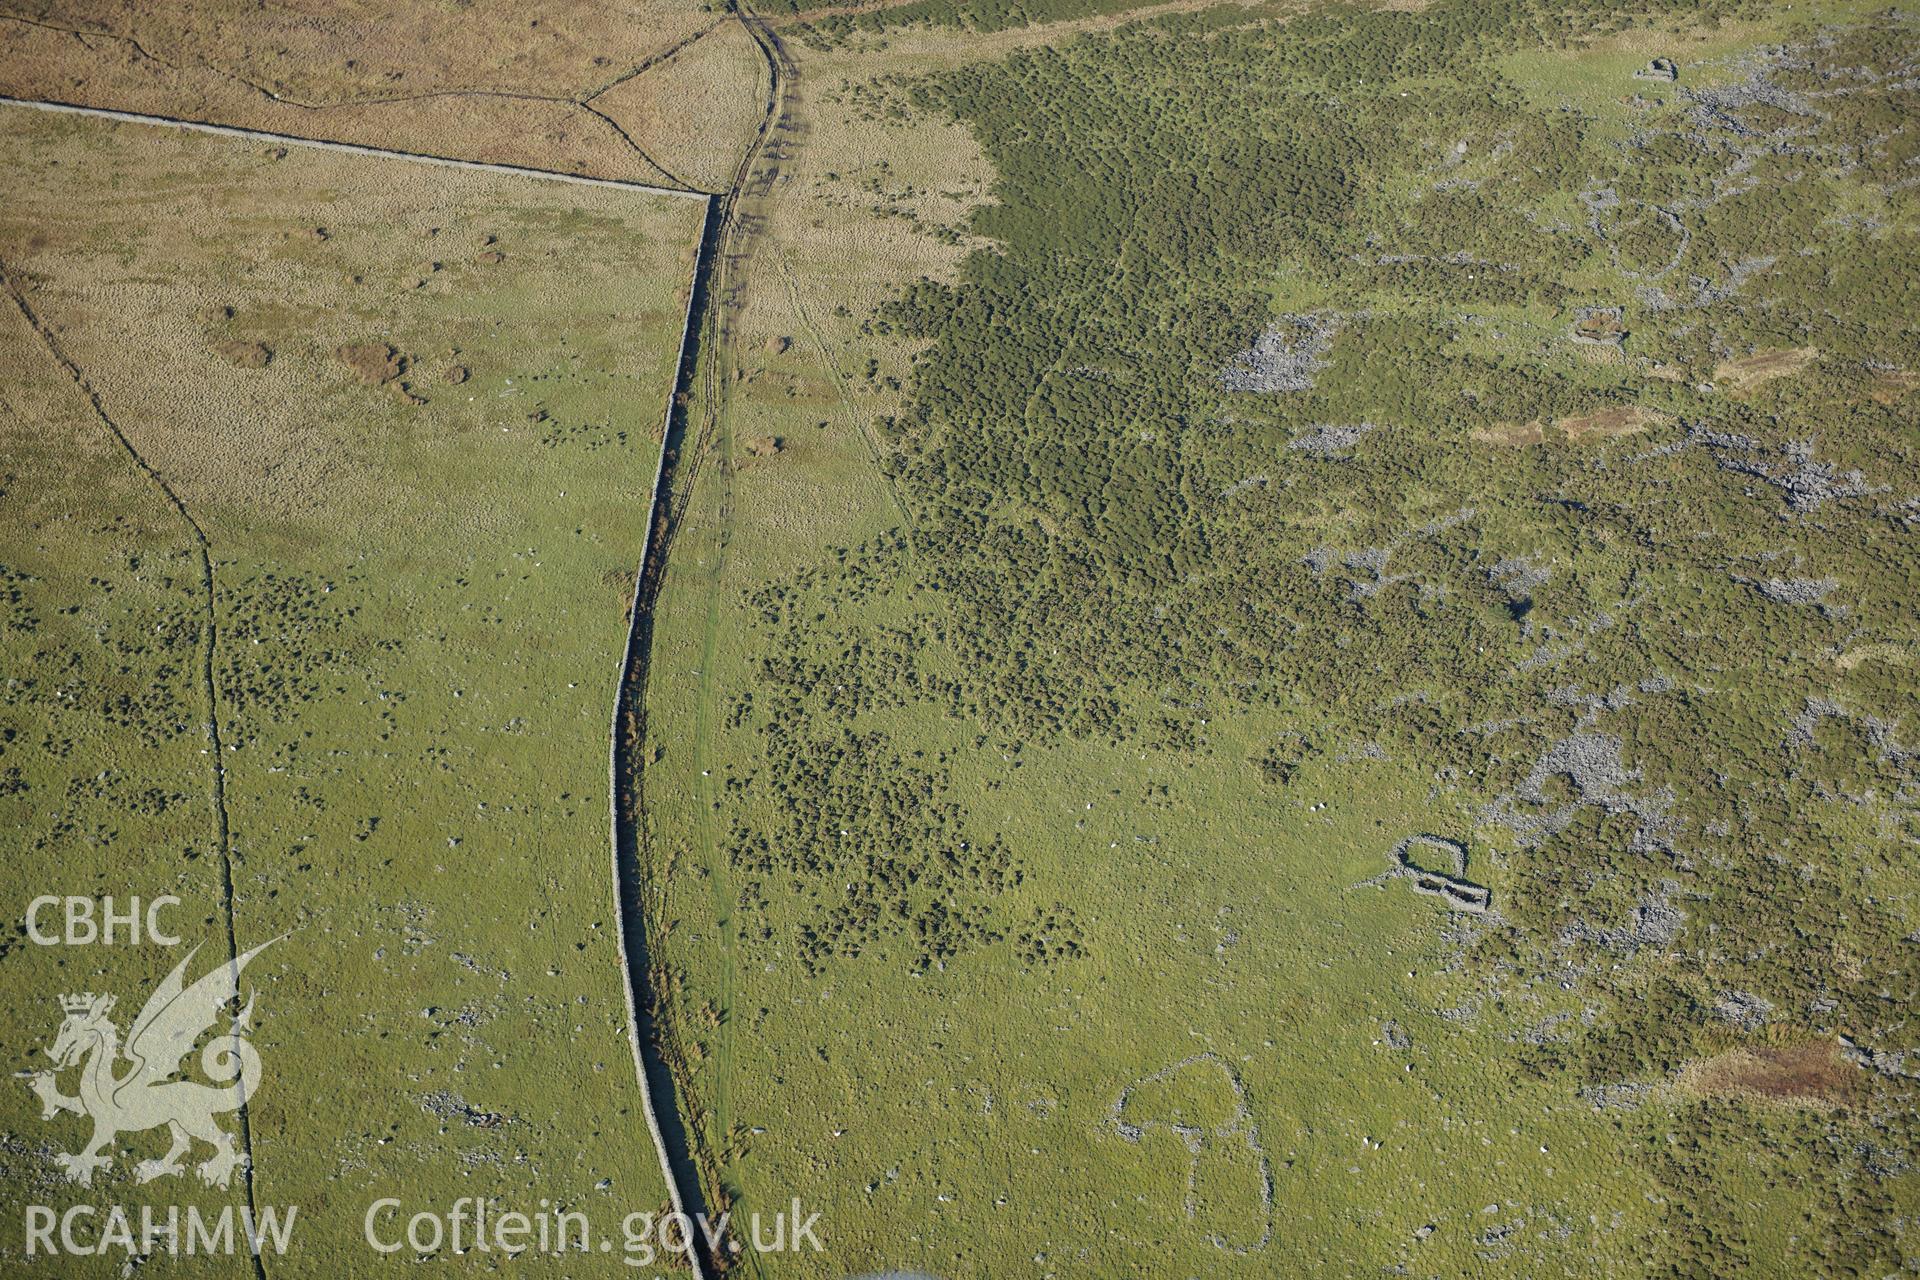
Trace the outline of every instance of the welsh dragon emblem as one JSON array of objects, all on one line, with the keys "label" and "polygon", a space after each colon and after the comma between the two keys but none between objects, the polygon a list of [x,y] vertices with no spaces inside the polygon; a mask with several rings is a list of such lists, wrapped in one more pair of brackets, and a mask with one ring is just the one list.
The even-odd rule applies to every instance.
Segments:
[{"label": "welsh dragon emblem", "polygon": [[[253,1095],[261,1079],[260,1057],[245,1035],[251,1030],[253,996],[233,1018],[227,1032],[209,1041],[200,1056],[200,1067],[212,1084],[173,1079],[193,1049],[238,997],[241,970],[272,941],[219,966],[188,987],[183,981],[192,951],[157,987],[129,1028],[124,1045],[111,1015],[115,997],[89,993],[59,997],[65,1017],[47,1053],[56,1063],[55,1070],[20,1073],[41,1101],[45,1120],[67,1110],[93,1119],[95,1132],[81,1151],[54,1157],[69,1180],[88,1187],[95,1172],[110,1165],[116,1136],[166,1126],[173,1144],[163,1157],[140,1162],[133,1172],[140,1183],[180,1172],[195,1140],[213,1146],[213,1155],[196,1168],[204,1184],[225,1188],[246,1159],[233,1136],[216,1123],[215,1116],[237,1110]],[[76,1097],[60,1093],[58,1075],[75,1066],[80,1070]]]}]

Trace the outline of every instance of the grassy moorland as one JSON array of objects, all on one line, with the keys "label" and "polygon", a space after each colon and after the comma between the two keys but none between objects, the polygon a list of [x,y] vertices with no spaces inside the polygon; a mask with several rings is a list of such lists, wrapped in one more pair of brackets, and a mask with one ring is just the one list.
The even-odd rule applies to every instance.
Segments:
[{"label": "grassy moorland", "polygon": [[[1915,434],[1914,26],[1866,6],[1680,8],[1598,20],[1557,4],[1436,4],[1417,12],[1329,8],[1266,24],[1233,7],[1072,36],[1072,26],[971,33],[817,24],[800,40],[778,148],[744,212],[759,221],[722,344],[657,622],[647,791],[677,1052],[716,1180],[742,1209],[800,1196],[826,1212],[827,1254],[764,1262],[777,1275],[907,1268],[946,1276],[1283,1273],[1884,1275],[1912,1258],[1914,1103],[1907,1011],[1915,917],[1913,707]],[[1461,846],[1465,866],[1419,864],[1491,890],[1491,910],[1462,913],[1393,871],[1401,842],[1424,833]],[[1633,77],[1655,55],[1678,62],[1677,81]]]},{"label": "grassy moorland", "polygon": [[747,128],[757,119],[750,43],[739,25],[699,0],[655,0],[611,6],[584,0],[558,0],[530,14],[518,8],[467,4],[268,6],[236,0],[187,0],[181,3],[105,3],[101,0],[0,0],[0,94],[196,119],[296,135],[679,186],[702,179],[714,154],[735,158],[745,140],[728,131],[745,111]]},{"label": "grassy moorland", "polygon": [[[360,1221],[375,1196],[444,1208],[463,1194],[582,1208],[607,1218],[660,1205],[665,1193],[638,1109],[608,876],[607,727],[700,216],[700,203],[266,147],[9,111],[0,140],[14,188],[0,217],[0,261],[11,289],[0,326],[9,372],[0,447],[6,696],[0,703],[0,817],[8,825],[16,923],[33,893],[181,895],[176,922],[206,969],[227,952],[212,771],[222,769],[239,946],[284,936],[248,969],[266,1078],[250,1110],[258,1201],[300,1207],[294,1251],[273,1274],[338,1276],[371,1264]],[[113,990],[123,1022],[179,952],[33,947],[11,932],[0,954],[5,1029],[22,1060],[53,1036],[61,991]],[[10,1199],[180,1202],[200,1193],[190,1176],[140,1189],[131,1180],[149,1134],[87,1193],[60,1184],[46,1156],[85,1137],[78,1116],[44,1124],[24,1087],[0,1101]],[[63,1260],[64,1274],[117,1274],[124,1257]],[[213,582],[210,615],[194,527],[204,536]],[[211,621],[213,705],[202,676]],[[209,758],[209,717],[224,750]]]},{"label": "grassy moorland", "polygon": [[[820,1211],[826,1251],[743,1261],[755,1274],[1881,1276],[1915,1267],[1916,684],[1920,25],[1869,3],[1442,1],[1371,6],[1079,0],[765,6],[765,21],[691,4],[307,13],[214,1],[171,7],[0,3],[0,90],[730,192],[711,258],[633,759],[657,1011],[711,1205]],[[0,213],[0,527],[0,803],[20,894],[172,894],[205,960],[280,937],[250,971],[267,1079],[250,1110],[254,1181],[218,1191],[170,1180],[155,1199],[300,1205],[302,1228],[275,1276],[360,1274],[368,1202],[559,1204],[609,1222],[664,1198],[629,1062],[606,855],[608,717],[700,205],[8,112],[0,130],[11,186]],[[25,1063],[54,1030],[57,992],[114,990],[123,1019],[176,953],[45,948],[0,938],[0,1018]],[[61,1185],[49,1157],[85,1135],[17,1088],[0,1108],[0,1173],[16,1202],[141,1201],[132,1142],[90,1193]],[[595,1275],[608,1261],[461,1256],[444,1265]]]}]

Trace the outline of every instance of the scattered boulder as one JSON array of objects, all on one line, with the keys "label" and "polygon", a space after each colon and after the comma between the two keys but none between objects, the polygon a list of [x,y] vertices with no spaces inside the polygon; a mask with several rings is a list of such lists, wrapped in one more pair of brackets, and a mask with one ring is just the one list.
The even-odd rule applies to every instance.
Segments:
[{"label": "scattered boulder", "polygon": [[1289,450],[1305,452],[1317,457],[1333,460],[1345,459],[1351,456],[1350,451],[1363,437],[1376,429],[1376,424],[1369,422],[1347,425],[1317,424],[1305,433],[1290,440],[1287,446]]},{"label": "scattered boulder", "polygon": [[[1920,1080],[1920,1056],[1897,1050],[1893,1051],[1869,1049],[1845,1034],[1838,1036],[1837,1049],[1842,1058],[1860,1069],[1873,1071],[1891,1077],[1903,1076]],[[1909,1058],[1916,1060],[1910,1064]]]},{"label": "scattered boulder", "polygon": [[1635,80],[1672,83],[1678,78],[1677,65],[1671,60],[1664,57],[1655,57],[1648,64],[1632,73]]},{"label": "scattered boulder", "polygon": [[1764,998],[1749,992],[1734,990],[1727,990],[1720,993],[1714,1006],[1716,1016],[1740,1030],[1748,1032],[1757,1032],[1769,1021],[1774,1005]]},{"label": "scattered boulder", "polygon": [[1625,1081],[1585,1086],[1579,1090],[1579,1096],[1588,1102],[1598,1111],[1637,1109],[1660,1092],[1663,1086],[1660,1082],[1630,1082]]},{"label": "scattered boulder", "polygon": [[1575,342],[1592,345],[1620,347],[1628,333],[1624,325],[1624,309],[1618,306],[1589,306],[1576,309],[1574,326],[1571,335]]},{"label": "scattered boulder", "polygon": [[1830,500],[1846,500],[1884,492],[1885,486],[1872,485],[1858,468],[1842,472],[1835,464],[1815,458],[1813,441],[1791,441],[1769,452],[1750,438],[1732,433],[1712,432],[1697,428],[1690,430],[1688,441],[1703,443],[1713,452],[1717,465],[1724,469],[1753,477],[1783,492],[1789,510],[1800,513],[1816,510]]},{"label": "scattered boulder", "polygon": [[1828,576],[1817,579],[1799,578],[1787,579],[1773,578],[1757,581],[1736,578],[1735,580],[1754,587],[1759,594],[1771,602],[1792,605],[1821,605],[1825,598],[1840,586],[1838,579]]},{"label": "scattered boulder", "polygon": [[1326,367],[1326,358],[1341,321],[1338,316],[1311,314],[1291,314],[1278,317],[1218,375],[1221,387],[1228,392],[1295,392],[1311,389],[1318,373]]},{"label": "scattered boulder", "polygon": [[424,1111],[444,1119],[458,1119],[473,1127],[491,1129],[507,1122],[507,1117],[497,1112],[482,1109],[471,1104],[461,1095],[442,1090],[427,1095],[420,1100],[420,1106]]}]

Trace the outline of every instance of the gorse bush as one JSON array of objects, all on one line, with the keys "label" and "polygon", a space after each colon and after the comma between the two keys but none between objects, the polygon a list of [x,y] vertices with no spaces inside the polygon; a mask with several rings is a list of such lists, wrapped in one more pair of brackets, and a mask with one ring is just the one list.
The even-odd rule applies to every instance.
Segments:
[{"label": "gorse bush", "polygon": [[[777,898],[802,904],[799,946],[812,972],[845,960],[927,966],[1005,941],[1028,963],[1071,963],[1087,944],[1066,906],[1017,920],[1000,899],[1022,880],[1021,840],[961,812],[948,796],[949,763],[850,724],[877,708],[932,707],[1014,760],[1022,743],[1088,739],[1194,761],[1212,757],[1208,705],[1271,718],[1278,745],[1244,764],[1281,791],[1320,740],[1376,741],[1478,797],[1481,843],[1499,860],[1499,917],[1466,951],[1491,990],[1577,967],[1606,1006],[1564,1040],[1517,1051],[1512,1069],[1585,1087],[1668,1074],[1730,1042],[1727,992],[1764,992],[1774,1035],[1896,1041],[1884,987],[1914,926],[1888,894],[1906,890],[1920,779],[1912,749],[1916,470],[1913,187],[1920,32],[1900,16],[1798,35],[1655,91],[1626,77],[1562,104],[1522,85],[1512,57],[1612,34],[1628,17],[1517,2],[1436,5],[1417,16],[1331,7],[1277,23],[1217,30],[1211,15],[1177,16],[869,92],[969,126],[999,174],[957,283],[919,282],[873,316],[870,332],[919,341],[908,411],[875,424],[911,527],[753,595],[768,659],[734,721],[762,735],[766,769],[736,785],[780,804],[781,826],[737,816],[730,838],[749,918]],[[1873,1111],[1871,1144],[1844,1114],[1779,1119],[1724,1106],[1700,1111],[1720,1143],[1798,1142],[1837,1191],[1804,1238],[1813,1274],[1873,1273],[1898,1258],[1864,1149],[1913,1143],[1909,1081],[1876,1074],[1872,1086],[1907,1103]],[[1667,1271],[1703,1275],[1748,1257],[1735,1204],[1685,1150],[1649,1150],[1648,1165],[1678,1207]],[[1059,13],[963,5],[942,18],[985,28]],[[849,601],[897,600],[902,625],[875,633]],[[1615,322],[1584,345],[1573,338],[1582,311]],[[933,16],[911,6],[858,20],[873,25]]]}]

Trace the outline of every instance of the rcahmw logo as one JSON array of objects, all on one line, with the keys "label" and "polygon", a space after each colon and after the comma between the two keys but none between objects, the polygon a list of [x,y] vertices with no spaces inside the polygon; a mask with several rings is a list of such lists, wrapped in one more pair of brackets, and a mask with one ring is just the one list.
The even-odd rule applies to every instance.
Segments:
[{"label": "rcahmw logo", "polygon": [[282,1211],[270,1206],[263,1209],[258,1220],[247,1206],[224,1206],[217,1211],[204,1212],[197,1206],[98,1206],[82,1204],[60,1211],[41,1205],[27,1206],[25,1256],[90,1256],[122,1251],[131,1257],[231,1255],[243,1248],[255,1255],[265,1252],[286,1253],[298,1208]]},{"label": "rcahmw logo", "polygon": [[[171,1142],[164,1154],[137,1162],[131,1173],[142,1185],[184,1173],[189,1156],[211,1147],[193,1171],[209,1187],[229,1188],[248,1162],[235,1133],[222,1123],[256,1094],[262,1079],[261,1057],[251,1042],[255,997],[239,1003],[241,978],[246,966],[276,939],[212,968],[189,985],[186,979],[195,948],[159,983],[122,1034],[114,995],[85,992],[58,996],[62,1019],[46,1054],[53,1068],[17,1072],[41,1102],[43,1121],[71,1113],[92,1122],[92,1134],[77,1150],[52,1156],[67,1181],[88,1188],[113,1162],[119,1137],[164,1128]],[[26,1254],[92,1254],[120,1248],[132,1253],[232,1253],[236,1248],[284,1250],[298,1209],[238,1208],[238,1234],[234,1206],[204,1212],[195,1206],[80,1205],[59,1210],[43,1205],[26,1205]],[[43,945],[111,943],[117,931],[164,945],[179,941],[159,927],[158,910],[172,899],[156,899],[146,911],[104,909],[104,927],[75,899],[42,898],[28,910],[28,933]],[[67,926],[64,936],[42,935],[38,915],[56,902]],[[200,1079],[187,1078],[187,1060],[197,1048]]]},{"label": "rcahmw logo", "polygon": [[[42,1104],[42,1119],[51,1120],[65,1110],[91,1119],[95,1127],[90,1141],[78,1152],[56,1154],[55,1160],[69,1180],[84,1186],[113,1160],[109,1150],[117,1135],[166,1127],[173,1141],[160,1159],[142,1161],[133,1172],[140,1183],[183,1172],[182,1160],[197,1141],[212,1146],[213,1154],[196,1168],[202,1183],[225,1188],[245,1159],[234,1137],[214,1117],[235,1111],[255,1093],[261,1078],[260,1056],[245,1036],[251,1030],[253,998],[232,1018],[228,1032],[207,1042],[199,1064],[213,1085],[173,1078],[225,1008],[237,1000],[240,973],[269,942],[208,973],[189,987],[182,981],[193,951],[160,983],[131,1024],[124,1042],[111,1014],[116,1002],[112,995],[72,994],[58,998],[64,1017],[48,1053],[56,1068],[24,1074]],[[78,1068],[77,1094],[60,1092],[59,1073]]]}]

